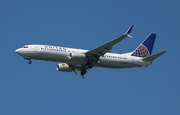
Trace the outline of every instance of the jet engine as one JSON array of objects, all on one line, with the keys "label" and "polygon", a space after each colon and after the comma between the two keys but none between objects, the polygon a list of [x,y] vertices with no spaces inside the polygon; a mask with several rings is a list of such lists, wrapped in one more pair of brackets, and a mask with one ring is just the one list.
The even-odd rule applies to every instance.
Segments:
[{"label": "jet engine", "polygon": [[81,53],[70,53],[70,59],[73,60],[80,60],[84,61],[86,58],[85,54]]},{"label": "jet engine", "polygon": [[59,71],[68,72],[72,72],[73,70],[73,68],[67,64],[65,63],[61,63],[63,64],[57,64],[56,70]]}]

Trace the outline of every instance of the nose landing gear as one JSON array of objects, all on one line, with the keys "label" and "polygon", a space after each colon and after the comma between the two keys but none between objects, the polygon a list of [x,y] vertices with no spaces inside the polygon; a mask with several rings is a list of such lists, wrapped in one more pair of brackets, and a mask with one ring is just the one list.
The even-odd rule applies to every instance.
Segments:
[{"label": "nose landing gear", "polygon": [[31,59],[28,63],[28,64],[32,64],[32,63]]},{"label": "nose landing gear", "polygon": [[29,60],[28,64],[32,64],[31,58],[25,57],[24,58],[24,59]]}]

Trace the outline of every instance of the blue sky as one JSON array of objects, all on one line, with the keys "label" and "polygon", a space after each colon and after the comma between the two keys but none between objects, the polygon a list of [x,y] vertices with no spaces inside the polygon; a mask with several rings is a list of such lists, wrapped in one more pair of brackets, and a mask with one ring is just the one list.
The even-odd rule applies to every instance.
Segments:
[{"label": "blue sky", "polygon": [[[88,115],[97,114],[110,115],[108,114],[119,115],[138,115],[142,114],[151,115],[180,115],[180,99],[179,56],[178,49],[180,49],[180,41],[179,36],[180,26],[179,1],[170,1],[166,0],[152,1],[146,1],[140,0],[136,1],[128,0],[103,0],[95,1],[81,0],[77,1],[69,0],[53,0],[49,1],[45,0],[30,0],[32,1],[19,0],[15,1],[11,0],[1,0],[0,3],[0,46],[1,50],[0,71],[0,115],[24,115],[41,114],[46,115],[53,114],[80,115],[84,114]],[[84,80],[73,73],[65,73],[56,71],[56,64],[58,63],[33,60],[33,64],[29,65],[27,60],[25,60],[14,52],[14,50],[27,44],[48,44],[62,46],[73,47],[85,49],[92,49],[117,37],[124,33],[130,25],[134,25],[132,33],[133,38],[127,38],[112,48],[112,52],[121,53],[129,52],[135,49],[149,33],[156,33],[157,37],[153,51],[155,53],[164,50],[169,51],[161,57],[154,61],[154,63],[147,68],[119,69],[114,69],[94,68],[88,72]]]}]

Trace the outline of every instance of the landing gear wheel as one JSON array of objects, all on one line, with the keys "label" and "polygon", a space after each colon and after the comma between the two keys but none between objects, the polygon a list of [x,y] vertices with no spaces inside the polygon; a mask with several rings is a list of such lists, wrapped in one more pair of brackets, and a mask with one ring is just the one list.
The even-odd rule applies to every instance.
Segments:
[{"label": "landing gear wheel", "polygon": [[89,68],[91,69],[94,65],[88,60],[86,64],[88,67]]},{"label": "landing gear wheel", "polygon": [[94,66],[91,62],[88,66],[90,69]]},{"label": "landing gear wheel", "polygon": [[86,70],[82,70],[81,73],[82,76],[86,74],[88,72]]},{"label": "landing gear wheel", "polygon": [[28,64],[32,64],[32,61],[29,61]]}]

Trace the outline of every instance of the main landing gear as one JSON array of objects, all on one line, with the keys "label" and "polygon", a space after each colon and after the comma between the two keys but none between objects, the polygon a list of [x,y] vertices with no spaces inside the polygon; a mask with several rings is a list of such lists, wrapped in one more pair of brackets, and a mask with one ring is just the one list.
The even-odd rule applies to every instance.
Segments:
[{"label": "main landing gear", "polygon": [[88,69],[90,69],[94,67],[94,64],[89,60],[87,60],[87,62],[83,68],[82,66],[80,73],[83,79],[84,79],[84,75],[86,74]]},{"label": "main landing gear", "polygon": [[84,69],[82,70],[81,71],[81,75],[84,80],[84,76],[87,72],[88,71]]},{"label": "main landing gear", "polygon": [[84,65],[87,65],[90,70],[94,65],[88,60],[86,64]]},{"label": "main landing gear", "polygon": [[87,70],[83,69],[81,72],[81,74],[82,76],[86,74],[87,72]]}]

